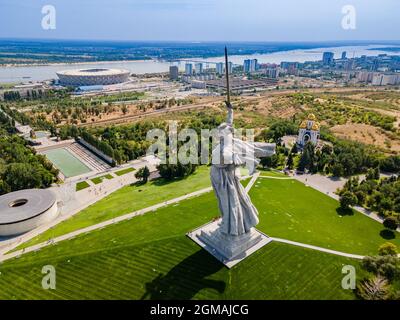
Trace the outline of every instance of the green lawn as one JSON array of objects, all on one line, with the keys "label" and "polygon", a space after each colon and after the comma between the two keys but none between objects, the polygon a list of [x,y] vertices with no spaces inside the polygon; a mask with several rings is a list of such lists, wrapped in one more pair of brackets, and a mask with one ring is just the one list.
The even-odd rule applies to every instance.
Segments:
[{"label": "green lawn", "polygon": [[[363,276],[358,261],[283,244],[271,243],[230,270],[226,268],[185,236],[186,232],[211,220],[217,213],[216,199],[212,192],[130,220],[63,242],[3,263],[0,267],[0,299],[192,299],[355,299],[354,294],[350,291],[341,289],[342,265],[353,264],[357,269],[358,278]],[[57,290],[45,290],[41,289],[42,267],[51,264],[57,269]]]},{"label": "green lawn", "polygon": [[91,180],[94,184],[98,184],[102,183],[104,179],[108,179],[109,180],[113,179],[113,176],[110,174],[108,174],[103,176],[92,178]]},{"label": "green lawn", "polygon": [[[359,261],[316,251],[274,242],[269,244],[230,270],[226,268],[185,236],[187,232],[209,221],[218,215],[215,195],[211,192],[131,219],[78,237],[5,262],[0,265],[0,299],[177,299],[355,299],[353,292],[341,289],[342,266],[350,264],[356,267],[358,280],[366,275],[360,268]],[[279,237],[351,253],[374,254],[381,243],[388,241],[380,236],[383,226],[377,222],[356,212],[351,215],[341,216],[336,210],[339,206],[337,201],[293,179],[284,180],[260,178],[251,190],[251,196],[260,213],[259,229],[270,236]],[[208,186],[208,168],[204,168],[186,180],[167,184],[155,181],[159,186],[150,185],[126,187],[82,212],[75,217],[55,228],[52,232],[65,233],[69,228],[96,223],[99,216],[108,217],[109,213],[118,214],[125,210],[130,212],[139,203],[144,207],[161,201],[153,198],[169,195],[172,199],[178,190],[189,193],[188,186]],[[57,290],[42,290],[40,286],[42,277],[41,267],[49,264],[55,266],[57,271]],[[400,246],[399,234],[391,241]]]},{"label": "green lawn", "polygon": [[319,246],[349,253],[365,255],[376,254],[379,246],[385,242],[390,241],[400,247],[400,233],[395,233],[396,239],[385,239],[380,234],[384,229],[381,224],[354,210],[351,215],[340,215],[338,211],[339,202],[293,179],[283,180],[260,178],[253,186],[250,192],[251,197],[260,214],[260,223],[258,227],[268,235]]},{"label": "green lawn", "polygon": [[76,230],[125,214],[157,204],[210,186],[209,167],[203,166],[199,166],[194,174],[184,179],[168,182],[161,179],[150,181],[144,185],[133,185],[124,187],[85,209],[72,217],[27,242],[20,245],[15,250],[21,249]]},{"label": "green lawn", "polygon": [[135,169],[131,167],[124,169],[114,172],[117,176],[121,176],[131,172],[135,171]]},{"label": "green lawn", "polygon": [[78,182],[76,185],[76,191],[79,191],[87,188],[91,186],[87,183],[89,182],[83,181],[82,182]]}]

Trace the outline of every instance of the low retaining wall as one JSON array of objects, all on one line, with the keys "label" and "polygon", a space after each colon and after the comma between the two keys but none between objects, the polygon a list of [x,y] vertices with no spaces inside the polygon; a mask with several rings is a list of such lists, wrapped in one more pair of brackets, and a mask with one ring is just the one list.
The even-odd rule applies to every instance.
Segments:
[{"label": "low retaining wall", "polygon": [[27,219],[23,221],[13,223],[0,225],[0,236],[10,236],[22,234],[26,232],[30,231],[40,226],[53,220],[57,217],[59,212],[58,209],[58,205],[56,201],[51,207],[41,214],[37,216]]}]

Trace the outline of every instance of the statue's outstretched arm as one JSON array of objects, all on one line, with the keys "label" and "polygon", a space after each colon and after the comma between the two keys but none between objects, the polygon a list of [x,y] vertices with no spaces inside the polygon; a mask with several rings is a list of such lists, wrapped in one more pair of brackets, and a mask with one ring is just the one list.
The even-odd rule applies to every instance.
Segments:
[{"label": "statue's outstretched arm", "polygon": [[255,157],[259,158],[264,157],[269,157],[275,154],[275,152],[276,144],[259,142],[256,142],[252,143],[254,147],[254,153]]}]

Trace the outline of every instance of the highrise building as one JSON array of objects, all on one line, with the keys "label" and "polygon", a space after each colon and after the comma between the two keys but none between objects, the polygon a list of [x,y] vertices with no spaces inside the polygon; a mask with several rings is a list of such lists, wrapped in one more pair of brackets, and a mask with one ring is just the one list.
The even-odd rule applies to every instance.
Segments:
[{"label": "highrise building", "polygon": [[345,64],[345,70],[349,71],[354,69],[355,65],[355,60],[353,59],[348,59]]},{"label": "highrise building", "polygon": [[224,63],[220,62],[222,63],[217,63],[216,66],[216,70],[217,74],[221,75],[224,74]]},{"label": "highrise building", "polygon": [[250,71],[251,64],[251,60],[249,59],[248,59],[244,60],[244,62],[243,69],[245,73],[249,73]]},{"label": "highrise building", "polygon": [[347,59],[347,52],[345,51],[343,51],[341,57],[342,61],[343,60]]},{"label": "highrise building", "polygon": [[170,66],[169,71],[169,75],[171,80],[177,80],[179,76],[179,70],[177,66]]},{"label": "highrise building", "polygon": [[231,74],[233,73],[233,63],[232,62],[228,62],[228,73]]},{"label": "highrise building", "polygon": [[332,52],[324,52],[323,54],[323,58],[322,60],[324,65],[331,65],[333,63],[334,59],[334,53]]},{"label": "highrise building", "polygon": [[274,78],[274,79],[278,78],[279,75],[278,68],[274,67],[269,67],[265,69],[265,73],[268,78]]},{"label": "highrise building", "polygon": [[379,59],[374,59],[372,67],[371,66],[372,71],[377,71],[379,68]]},{"label": "highrise building", "polygon": [[258,60],[256,59],[252,59],[251,62],[251,68],[250,66],[251,71],[249,72],[255,72],[258,68]]},{"label": "highrise building", "polygon": [[258,60],[256,59],[248,59],[244,60],[244,66],[243,64],[244,70],[244,72],[247,73],[255,72],[257,70],[258,66]]},{"label": "highrise building", "polygon": [[358,72],[357,77],[358,82],[365,82],[367,83],[372,82],[374,75],[374,73],[372,72],[360,71],[362,72]]},{"label": "highrise building", "polygon": [[193,73],[193,65],[190,63],[186,63],[185,66],[185,74],[188,75],[192,75]]},{"label": "highrise building", "polygon": [[195,67],[196,74],[202,74],[203,72],[203,64],[201,63],[197,63],[196,62]]}]

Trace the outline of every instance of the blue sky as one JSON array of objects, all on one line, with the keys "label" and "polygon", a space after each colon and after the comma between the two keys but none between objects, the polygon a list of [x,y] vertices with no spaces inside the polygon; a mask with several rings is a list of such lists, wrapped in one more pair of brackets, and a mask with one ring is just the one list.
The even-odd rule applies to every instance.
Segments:
[{"label": "blue sky", "polygon": [[[135,40],[221,41],[301,41],[346,40],[400,40],[400,0],[394,0],[44,0],[0,0],[0,38],[41,38],[86,39]],[[41,9],[46,4],[54,5],[57,15],[56,30],[43,30],[41,26],[42,15]],[[356,30],[344,30],[341,25],[342,16],[342,6],[351,4],[356,8],[357,18]]]}]

